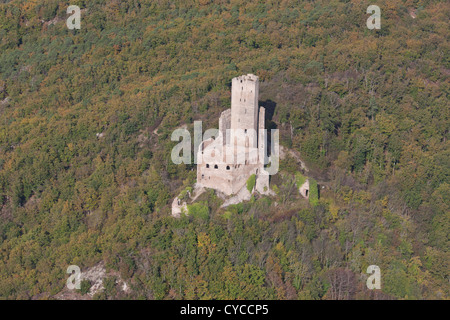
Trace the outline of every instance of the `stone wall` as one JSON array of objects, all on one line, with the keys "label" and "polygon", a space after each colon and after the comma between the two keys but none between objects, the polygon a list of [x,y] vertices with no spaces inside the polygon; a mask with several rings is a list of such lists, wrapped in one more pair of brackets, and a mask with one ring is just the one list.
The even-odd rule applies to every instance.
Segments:
[{"label": "stone wall", "polygon": [[299,187],[299,192],[304,198],[308,199],[309,197],[309,180],[307,179],[303,184],[303,185]]},{"label": "stone wall", "polygon": [[248,178],[253,174],[257,174],[258,170],[260,166],[257,164],[211,164],[205,163],[197,166],[197,183],[201,186],[218,190],[228,195],[235,194],[246,185]]},{"label": "stone wall", "polygon": [[231,141],[230,138],[229,133],[229,131],[227,136],[227,130],[231,128],[231,109],[227,109],[221,113],[221,115],[219,119],[219,130],[222,136],[222,143],[224,146],[227,142]]}]

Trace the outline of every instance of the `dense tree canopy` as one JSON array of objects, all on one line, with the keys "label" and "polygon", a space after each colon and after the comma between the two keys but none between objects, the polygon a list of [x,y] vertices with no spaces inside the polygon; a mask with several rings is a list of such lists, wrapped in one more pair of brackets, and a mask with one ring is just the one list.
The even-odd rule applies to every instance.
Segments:
[{"label": "dense tree canopy", "polygon": [[[449,134],[449,27],[450,9],[446,1],[412,0],[378,0],[382,13],[382,29],[369,31],[366,26],[368,1],[242,1],[238,0],[202,1],[103,1],[15,0],[0,5],[0,298],[50,298],[63,289],[68,265],[78,265],[83,269],[104,260],[108,269],[117,270],[131,286],[130,298],[165,299],[350,299],[357,298],[440,299],[449,297],[450,161]],[[171,162],[171,131],[185,124],[191,130],[194,120],[203,120],[203,129],[216,127],[220,112],[229,107],[231,78],[250,72],[260,76],[260,104],[272,108],[268,124],[280,129],[282,146],[300,153],[321,193],[313,204],[301,199],[295,189],[295,174],[301,170],[295,158],[288,156],[281,162],[281,172],[272,178],[276,197],[254,197],[248,202],[220,210],[221,200],[212,192],[202,195],[191,216],[175,219],[170,216],[171,199],[195,181],[195,165],[176,165]],[[366,268],[375,263],[382,271],[382,293],[370,292],[365,286]],[[82,7],[81,30],[67,30],[68,4]],[[106,298],[121,297],[107,284]]]}]

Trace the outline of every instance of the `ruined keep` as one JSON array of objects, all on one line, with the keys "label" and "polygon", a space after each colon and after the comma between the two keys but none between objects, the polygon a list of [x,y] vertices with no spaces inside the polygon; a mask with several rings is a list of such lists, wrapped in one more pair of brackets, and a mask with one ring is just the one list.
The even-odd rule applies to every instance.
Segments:
[{"label": "ruined keep", "polygon": [[265,126],[265,109],[258,106],[259,81],[257,76],[250,74],[232,78],[231,101],[231,108],[222,112],[219,121],[218,137],[205,140],[200,144],[197,154],[197,186],[215,189],[227,195],[237,194],[242,189],[247,187],[247,180],[255,173],[256,179],[253,189],[263,194],[269,194],[269,173],[263,169],[267,155],[265,149],[266,139],[264,130]]}]

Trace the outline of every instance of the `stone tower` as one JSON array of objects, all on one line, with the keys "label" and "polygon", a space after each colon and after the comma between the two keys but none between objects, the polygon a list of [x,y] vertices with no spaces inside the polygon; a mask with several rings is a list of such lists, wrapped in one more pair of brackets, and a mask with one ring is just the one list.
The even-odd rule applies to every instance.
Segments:
[{"label": "stone tower", "polygon": [[258,77],[252,74],[244,75],[232,79],[231,106],[231,145],[236,145],[249,148],[257,148],[258,117],[259,109],[258,104],[259,84]]}]

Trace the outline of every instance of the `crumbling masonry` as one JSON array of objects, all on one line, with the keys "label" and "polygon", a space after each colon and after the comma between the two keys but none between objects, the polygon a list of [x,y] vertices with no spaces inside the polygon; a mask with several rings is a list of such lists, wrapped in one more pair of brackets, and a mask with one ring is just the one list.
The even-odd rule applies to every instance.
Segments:
[{"label": "crumbling masonry", "polygon": [[242,188],[247,187],[247,181],[254,173],[256,177],[255,190],[263,194],[269,194],[269,173],[263,169],[267,159],[265,147],[266,139],[264,130],[265,126],[265,109],[258,106],[259,81],[257,76],[249,74],[232,79],[231,108],[223,112],[219,119],[219,133],[218,137],[205,140],[200,144],[197,155],[197,186],[215,189],[227,195],[237,194]]}]

